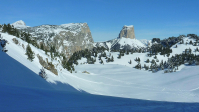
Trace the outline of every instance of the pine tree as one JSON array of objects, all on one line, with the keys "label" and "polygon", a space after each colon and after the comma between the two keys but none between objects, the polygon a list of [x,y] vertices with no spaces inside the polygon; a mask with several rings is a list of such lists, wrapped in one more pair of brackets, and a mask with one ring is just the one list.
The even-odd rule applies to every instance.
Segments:
[{"label": "pine tree", "polygon": [[158,57],[155,55],[154,59],[156,59]]},{"label": "pine tree", "polygon": [[101,60],[101,64],[104,64],[103,61],[104,60]]},{"label": "pine tree", "polygon": [[129,51],[128,50],[126,54],[129,55]]},{"label": "pine tree", "polygon": [[140,62],[140,59],[139,56],[137,61]]},{"label": "pine tree", "polygon": [[170,53],[168,53],[167,56],[168,58],[170,55]]},{"label": "pine tree", "polygon": [[130,64],[132,63],[130,59],[129,65]]},{"label": "pine tree", "polygon": [[26,50],[26,56],[27,54],[28,58],[26,58],[32,62],[35,57],[34,58],[34,53],[31,48],[29,44],[28,43]]},{"label": "pine tree", "polygon": [[111,58],[112,63],[114,60],[113,55]]},{"label": "pine tree", "polygon": [[151,62],[153,65],[155,62],[155,60],[153,58]]},{"label": "pine tree", "polygon": [[95,57],[97,57],[97,52],[95,52]]},{"label": "pine tree", "polygon": [[138,61],[137,56],[135,60],[136,61]]},{"label": "pine tree", "polygon": [[189,44],[193,44],[194,43],[190,40]]}]

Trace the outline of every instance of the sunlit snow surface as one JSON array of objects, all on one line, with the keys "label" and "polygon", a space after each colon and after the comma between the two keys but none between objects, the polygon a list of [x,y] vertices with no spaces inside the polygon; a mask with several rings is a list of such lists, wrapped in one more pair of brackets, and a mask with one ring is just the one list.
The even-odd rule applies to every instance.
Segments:
[{"label": "sunlit snow surface", "polygon": [[[110,112],[114,111],[115,112],[119,112],[128,111],[126,112],[135,111],[152,111],[152,112],[156,111],[160,111],[179,112],[186,111],[191,112],[191,111],[195,112],[199,110],[199,103],[185,103],[165,102],[161,102],[145,100],[132,99],[97,95],[93,95],[83,92],[78,91],[73,88],[69,85],[63,84],[59,82],[55,84],[49,83],[27,68],[15,60],[10,57],[6,54],[2,52],[0,52],[1,63],[0,64],[0,111],[4,112],[5,111],[12,111],[16,112],[17,111],[21,112],[38,111],[45,112],[43,111],[54,112],[81,112]],[[117,88],[120,89],[122,92],[122,88]]]},{"label": "sunlit snow surface", "polygon": [[[41,66],[37,57],[36,56],[33,62],[28,61],[23,48],[19,45],[14,44],[12,41],[13,36],[2,34],[2,35],[9,43],[6,47],[8,50],[7,54],[1,52],[0,56],[2,60],[1,62],[0,81],[0,100],[1,102],[0,109],[13,111],[17,110],[26,111],[33,111],[36,107],[39,110],[63,111],[67,109],[73,111],[83,110],[88,111],[93,111],[93,109],[100,109],[96,111],[111,110],[115,110],[120,111],[124,110],[128,111],[133,110],[153,110],[160,107],[164,107],[164,110],[171,110],[175,108],[175,111],[183,111],[183,109],[192,110],[196,111],[199,107],[198,103],[178,103],[154,102],[154,100],[159,101],[184,102],[199,102],[199,77],[198,66],[180,66],[180,71],[173,73],[165,74],[161,71],[156,73],[152,73],[144,70],[137,70],[131,67],[137,64],[133,60],[137,57],[141,57],[141,64],[143,64],[146,58],[144,53],[135,53],[131,55],[126,55],[121,59],[117,59],[117,53],[112,53],[115,61],[112,63],[106,63],[104,59],[105,65],[99,64],[98,59],[95,65],[81,64],[80,63],[86,62],[86,59],[79,60],[79,65],[74,67],[78,73],[70,73],[62,68],[60,64],[57,67],[59,76],[55,75],[49,71],[46,71],[48,75],[47,83],[45,80],[38,76]],[[44,58],[50,58],[45,55],[44,51],[39,50],[32,46],[31,45],[32,50]],[[192,46],[187,45],[180,49],[180,46],[176,52],[177,53],[183,51],[184,48],[192,48]],[[20,44],[28,45],[26,43],[19,39]],[[58,64],[58,61],[53,60],[53,64]],[[86,70],[91,74],[81,73]],[[165,59],[164,57],[158,55],[159,58]],[[131,58],[132,64],[128,63]],[[10,104],[12,108],[8,108]],[[175,48],[173,48],[173,55]],[[136,99],[143,99],[141,100],[134,100]],[[73,86],[76,90],[72,88]],[[97,96],[102,95],[104,96]]]}]

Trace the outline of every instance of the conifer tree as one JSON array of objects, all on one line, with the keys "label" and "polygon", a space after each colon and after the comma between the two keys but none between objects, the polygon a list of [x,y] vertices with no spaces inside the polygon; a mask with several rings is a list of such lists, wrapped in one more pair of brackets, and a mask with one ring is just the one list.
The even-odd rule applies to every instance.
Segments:
[{"label": "conifer tree", "polygon": [[35,57],[34,58],[34,53],[31,48],[29,44],[28,43],[26,50],[26,56],[27,54],[28,58],[26,58],[32,62]]},{"label": "conifer tree", "polygon": [[101,60],[101,64],[104,64],[103,61],[104,60]]},{"label": "conifer tree", "polygon": [[193,44],[191,40],[190,40],[189,44]]},{"label": "conifer tree", "polygon": [[139,56],[137,61],[140,62],[140,59]]},{"label": "conifer tree", "polygon": [[156,54],[154,58],[156,59],[157,58]]},{"label": "conifer tree", "polygon": [[111,58],[112,63],[114,60],[113,55]]},{"label": "conifer tree", "polygon": [[97,57],[97,52],[95,52],[95,57]]}]

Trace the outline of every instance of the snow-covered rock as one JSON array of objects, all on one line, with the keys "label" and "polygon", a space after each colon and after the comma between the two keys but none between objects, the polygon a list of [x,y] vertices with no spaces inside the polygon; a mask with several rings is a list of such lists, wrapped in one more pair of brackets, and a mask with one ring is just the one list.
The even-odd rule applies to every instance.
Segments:
[{"label": "snow-covered rock", "polygon": [[141,39],[140,42],[149,47],[152,45],[152,41],[150,40],[145,39]]},{"label": "snow-covered rock", "polygon": [[16,28],[25,28],[29,26],[26,26],[25,22],[21,20],[20,20],[18,21],[17,21],[11,24],[12,25]]},{"label": "snow-covered rock", "polygon": [[139,48],[143,48],[147,46],[145,45],[138,40],[137,39],[123,38],[119,38],[116,43],[112,45],[111,49],[114,50],[124,49],[128,49],[137,48],[135,49]]}]

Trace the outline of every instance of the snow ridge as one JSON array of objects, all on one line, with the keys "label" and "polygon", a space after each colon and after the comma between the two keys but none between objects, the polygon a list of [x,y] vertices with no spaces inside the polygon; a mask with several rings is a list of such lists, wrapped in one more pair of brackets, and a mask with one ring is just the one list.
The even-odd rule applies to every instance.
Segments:
[{"label": "snow ridge", "polygon": [[11,24],[12,25],[16,28],[25,28],[29,26],[26,26],[25,22],[21,20],[17,21],[16,22]]}]

